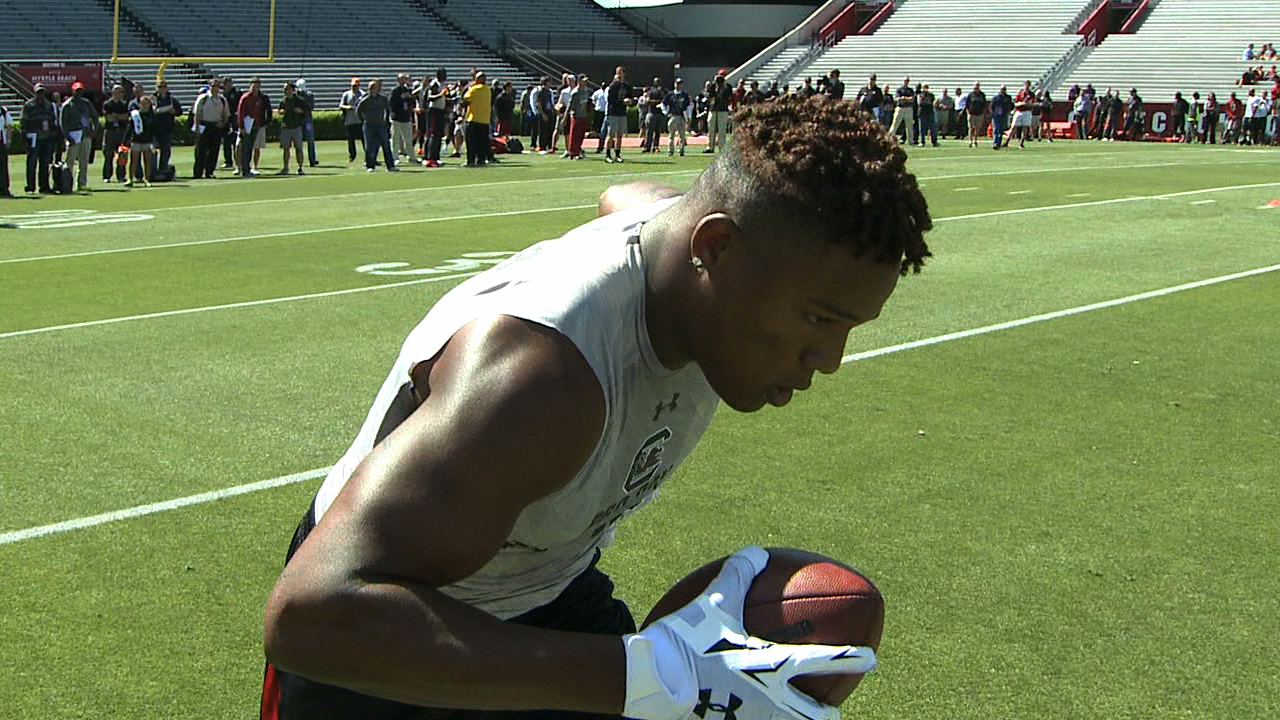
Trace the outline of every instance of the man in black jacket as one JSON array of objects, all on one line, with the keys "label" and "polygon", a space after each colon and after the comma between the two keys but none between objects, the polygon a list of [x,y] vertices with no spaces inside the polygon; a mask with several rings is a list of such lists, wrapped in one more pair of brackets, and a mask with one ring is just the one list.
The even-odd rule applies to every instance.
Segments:
[{"label": "man in black jacket", "polygon": [[54,139],[57,125],[56,110],[51,103],[45,87],[41,84],[35,84],[33,98],[24,104],[21,116],[21,128],[27,140],[26,185],[25,189],[27,193],[41,192],[47,194],[52,192],[49,182],[49,167],[52,159]]},{"label": "man in black jacket", "polygon": [[[183,107],[176,97],[171,94],[166,81],[162,79],[157,85],[157,90],[154,103],[155,121],[155,143],[158,150],[158,157],[155,170],[159,171],[163,174],[170,163],[173,140],[173,136],[176,120],[183,112]],[[153,171],[152,176],[157,177],[157,173]]]}]

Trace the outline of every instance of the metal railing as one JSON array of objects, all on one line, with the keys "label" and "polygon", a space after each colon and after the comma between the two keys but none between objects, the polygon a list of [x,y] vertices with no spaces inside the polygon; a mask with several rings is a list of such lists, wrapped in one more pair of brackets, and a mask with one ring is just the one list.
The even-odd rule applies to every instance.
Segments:
[{"label": "metal railing", "polygon": [[28,79],[13,69],[7,64],[0,63],[0,83],[12,89],[21,97],[25,100],[31,98],[34,94],[34,90],[32,85]]},{"label": "metal railing", "polygon": [[799,55],[794,59],[783,69],[775,75],[774,80],[781,84],[788,84],[793,76],[803,67],[808,65],[817,59],[828,47],[815,40],[805,52]]},{"label": "metal railing", "polygon": [[1066,78],[1092,50],[1089,37],[1081,37],[1079,41],[1060,57],[1046,72],[1038,81],[1037,87],[1051,91],[1057,88]]},{"label": "metal railing", "polygon": [[668,49],[676,46],[677,34],[669,29],[662,23],[650,20],[650,18],[629,8],[621,7],[608,8],[601,6],[604,10],[637,32],[661,42]]},{"label": "metal railing", "polygon": [[503,43],[509,56],[527,66],[531,67],[544,76],[552,77],[558,86],[559,80],[563,74],[578,74],[571,69],[559,63],[535,49],[516,39],[503,36]]},{"label": "metal railing", "polygon": [[500,37],[499,53],[508,54],[512,45],[516,43],[546,55],[565,54],[618,57],[637,57],[643,55],[663,56],[674,55],[672,51],[659,49],[638,35],[621,33],[613,34],[558,32],[540,32],[536,33],[503,33]]}]

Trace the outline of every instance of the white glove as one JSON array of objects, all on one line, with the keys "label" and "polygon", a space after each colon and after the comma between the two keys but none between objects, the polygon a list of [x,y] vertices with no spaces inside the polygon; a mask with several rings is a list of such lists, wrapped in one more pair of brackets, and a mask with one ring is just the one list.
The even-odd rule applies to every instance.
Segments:
[{"label": "white glove", "polygon": [[645,720],[683,720],[695,716],[701,720],[839,720],[839,709],[821,703],[795,689],[788,682],[793,676],[811,674],[867,673],[876,667],[875,651],[869,647],[777,644],[747,635],[742,618],[745,598],[751,583],[768,562],[768,553],[760,547],[748,547],[729,557],[703,594],[684,608],[658,620],[641,632],[625,636],[627,687],[623,716]]}]

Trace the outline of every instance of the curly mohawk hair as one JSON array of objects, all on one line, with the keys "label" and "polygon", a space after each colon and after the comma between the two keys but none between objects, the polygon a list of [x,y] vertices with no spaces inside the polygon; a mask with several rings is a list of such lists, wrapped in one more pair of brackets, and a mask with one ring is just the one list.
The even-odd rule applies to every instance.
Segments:
[{"label": "curly mohawk hair", "polygon": [[856,256],[871,254],[877,261],[899,265],[901,273],[919,272],[930,252],[922,235],[932,227],[926,201],[913,174],[906,171],[906,153],[879,123],[847,101],[834,101],[821,96],[806,98],[787,95],[774,101],[747,106],[735,115],[733,141],[717,162],[728,175],[725,180],[740,187],[733,202],[745,222],[785,222],[818,230],[828,241],[850,246]]}]

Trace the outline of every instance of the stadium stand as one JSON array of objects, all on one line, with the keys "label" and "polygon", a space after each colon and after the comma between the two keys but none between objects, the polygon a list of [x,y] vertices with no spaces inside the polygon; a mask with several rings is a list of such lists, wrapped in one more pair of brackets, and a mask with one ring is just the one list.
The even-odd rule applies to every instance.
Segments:
[{"label": "stadium stand", "polygon": [[[85,0],[24,0],[19,3],[7,3],[4,12],[4,42],[0,46],[0,61],[46,61],[95,58],[104,59],[111,55],[112,39],[111,4]],[[141,33],[122,22],[119,41],[120,53],[134,55],[155,54],[155,50]]]},{"label": "stadium stand", "polygon": [[[865,83],[869,74],[877,74],[879,83],[897,86],[905,76],[937,88],[970,87],[976,80],[994,89],[1001,85],[1018,86],[1025,80],[1039,81],[1047,70],[1075,46],[1080,38],[1068,29],[1088,0],[1018,0],[1010,2],[957,2],[953,0],[905,0],[874,34],[848,36],[807,63],[792,68],[789,74],[775,79],[795,85],[808,75],[816,78],[838,68],[850,91]],[[761,71],[753,78],[765,82],[776,78]]]},{"label": "stadium stand", "polygon": [[[182,63],[180,57],[171,58],[166,73],[172,92],[188,104],[211,75],[235,77],[243,87],[250,76],[262,76],[264,87],[275,96],[285,80],[306,77],[322,108],[334,106],[352,76],[379,77],[393,81],[397,72],[409,72],[417,80],[443,66],[453,80],[466,78],[471,68],[483,69],[492,80],[509,80],[522,85],[536,76],[503,59],[422,3],[411,0],[347,0],[339,5],[314,3],[310,0],[277,0],[275,63],[258,62],[198,65]],[[227,0],[214,4],[196,0],[125,0],[122,6],[129,17],[121,24],[119,53],[123,56],[159,58],[155,64],[108,66],[107,75],[153,86],[160,59],[173,52],[188,56],[258,57],[268,55],[268,3],[264,0]],[[111,0],[32,0],[6,10],[6,41],[0,52],[0,61],[107,60],[112,54]],[[0,100],[10,107],[20,105],[18,98],[0,94]],[[136,19],[142,30],[132,27],[126,20]]]},{"label": "stadium stand", "polygon": [[1135,34],[1110,34],[1098,47],[1090,49],[1085,57],[1066,77],[1060,87],[1091,83],[1101,91],[1107,87],[1136,88],[1145,99],[1166,102],[1179,90],[1189,97],[1192,91],[1215,92],[1224,100],[1231,91],[1241,91],[1235,85],[1246,65],[1242,60],[1242,51],[1250,43],[1280,42],[1280,21],[1275,0],[1163,0],[1152,8]]},{"label": "stadium stand", "polygon": [[589,0],[542,0],[534,5],[521,0],[472,0],[433,4],[434,11],[455,23],[477,38],[493,51],[504,50],[508,36],[538,50],[557,57],[585,52],[614,52],[629,55],[655,51],[655,46],[645,38]]},{"label": "stadium stand", "polygon": [[[477,41],[444,22],[425,6],[408,0],[368,0],[345,3],[340,9],[330,5],[317,6],[309,0],[277,0],[275,63],[230,63],[205,66],[204,73],[170,78],[170,84],[178,97],[192,97],[209,73],[238,78],[242,87],[250,76],[262,77],[265,89],[274,96],[285,81],[305,77],[321,107],[333,107],[353,76],[379,77],[392,82],[398,72],[408,72],[417,80],[443,66],[453,79],[466,78],[471,67],[484,70],[491,79],[527,82],[532,76],[484,48]],[[261,0],[227,0],[214,6],[193,0],[127,0],[134,12],[188,55],[265,56],[267,45],[267,5]],[[145,81],[154,77],[154,66],[119,68],[118,73]]]},{"label": "stadium stand", "polygon": [[800,85],[805,75],[790,72],[796,64],[804,61],[817,50],[808,46],[792,46],[781,50],[775,55],[756,72],[751,74],[751,79],[759,81],[763,84],[780,78],[784,79],[779,83],[789,82],[794,86]]}]

